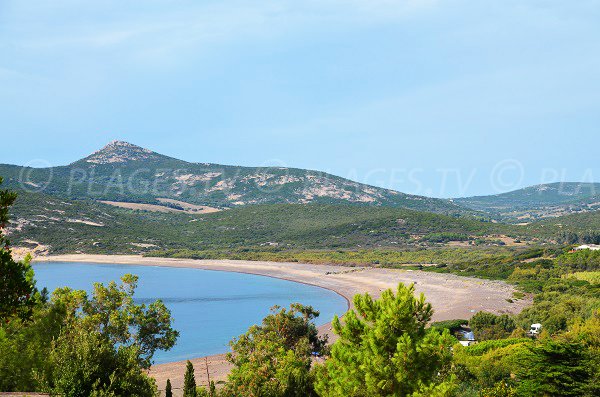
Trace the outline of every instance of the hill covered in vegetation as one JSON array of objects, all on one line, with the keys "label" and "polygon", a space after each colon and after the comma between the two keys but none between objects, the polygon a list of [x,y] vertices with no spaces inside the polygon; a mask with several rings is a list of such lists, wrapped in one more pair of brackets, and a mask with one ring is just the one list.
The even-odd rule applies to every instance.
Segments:
[{"label": "hill covered in vegetation", "polygon": [[406,194],[391,190],[367,185],[322,172],[286,167],[245,167],[203,163],[192,163],[166,156],[126,142],[115,141],[87,157],[66,166],[46,168],[32,168],[9,165],[0,165],[0,172],[8,187],[24,189],[70,199],[88,199],[108,201],[164,205],[165,200],[176,200],[183,203],[223,208],[255,204],[301,203],[340,204],[356,204],[380,206],[393,206],[447,214],[473,212],[446,200]]},{"label": "hill covered in vegetation", "polygon": [[600,213],[575,215],[524,225],[515,225],[487,222],[475,218],[451,216],[392,207],[384,207],[314,204],[285,204],[242,206],[214,213],[156,212],[114,207],[91,200],[70,200],[44,194],[19,191],[8,230],[13,245],[36,250],[40,253],[145,253],[156,250],[190,250],[197,251],[220,250],[253,250],[274,251],[305,250],[357,250],[364,249],[411,250],[434,247],[457,248],[482,248],[496,246],[523,247],[527,245],[562,243],[596,242],[585,238],[596,238],[600,223]]}]

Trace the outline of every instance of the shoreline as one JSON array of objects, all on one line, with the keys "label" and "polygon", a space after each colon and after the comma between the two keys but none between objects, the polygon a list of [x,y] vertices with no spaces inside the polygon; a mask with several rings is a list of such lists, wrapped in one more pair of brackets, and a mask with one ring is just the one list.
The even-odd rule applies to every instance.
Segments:
[{"label": "shoreline", "polygon": [[[423,293],[434,308],[433,321],[439,321],[460,318],[468,319],[478,311],[484,310],[498,314],[503,313],[518,313],[531,302],[527,299],[509,302],[515,289],[502,281],[480,279],[449,274],[374,267],[353,267],[342,265],[320,265],[291,262],[277,262],[226,260],[209,260],[145,257],[138,255],[114,255],[69,254],[65,255],[42,256],[34,258],[33,263],[56,262],[76,262],[100,264],[114,264],[148,266],[179,267],[250,274],[287,280],[327,289],[343,297],[347,303],[347,310],[352,309],[352,298],[355,294],[367,292],[377,298],[383,290],[397,286],[401,282],[406,284],[414,283],[416,293]],[[206,368],[208,364],[211,379],[217,382],[225,379],[231,367],[225,358],[226,353],[190,359],[194,365],[198,384],[207,384]],[[153,365],[150,370],[150,375],[156,379],[159,389],[163,389],[167,378],[170,378],[174,389],[178,389],[182,385],[186,360]],[[327,334],[332,342],[331,322],[318,326],[320,334]]]}]

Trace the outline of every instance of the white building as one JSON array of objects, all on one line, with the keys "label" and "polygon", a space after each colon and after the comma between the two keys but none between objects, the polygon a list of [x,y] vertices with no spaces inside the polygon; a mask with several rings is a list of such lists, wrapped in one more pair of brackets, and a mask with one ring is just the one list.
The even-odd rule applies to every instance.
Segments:
[{"label": "white building", "polygon": [[586,245],[581,245],[577,247],[574,248],[575,251],[585,250],[588,249],[594,251],[600,250],[600,245],[592,244],[584,244]]}]

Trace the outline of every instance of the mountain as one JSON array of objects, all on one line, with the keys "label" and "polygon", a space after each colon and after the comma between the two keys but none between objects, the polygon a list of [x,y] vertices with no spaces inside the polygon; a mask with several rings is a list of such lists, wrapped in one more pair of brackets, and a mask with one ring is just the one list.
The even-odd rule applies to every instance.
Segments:
[{"label": "mountain", "polygon": [[600,183],[560,182],[562,183],[543,184],[529,187],[502,194],[485,196],[479,196],[454,199],[454,202],[474,210],[488,213],[500,220],[523,222],[528,222],[538,219],[550,218],[570,214],[594,211],[600,209]]},{"label": "mountain", "polygon": [[192,163],[166,156],[126,142],[114,141],[103,148],[82,159],[65,166],[46,168],[31,168],[0,164],[0,172],[9,187],[38,192],[70,199],[90,199],[107,202],[116,205],[131,205],[126,203],[141,203],[179,209],[192,205],[210,208],[225,208],[251,204],[306,203],[335,204],[356,204],[400,207],[447,214],[464,213],[464,209],[451,201],[406,194],[391,190],[363,184],[322,172],[287,167],[245,167],[203,163]]}]

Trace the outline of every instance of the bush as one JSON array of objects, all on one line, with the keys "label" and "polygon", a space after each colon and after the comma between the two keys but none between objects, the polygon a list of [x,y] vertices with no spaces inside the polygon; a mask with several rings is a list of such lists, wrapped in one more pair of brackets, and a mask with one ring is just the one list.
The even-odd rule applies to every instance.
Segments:
[{"label": "bush", "polygon": [[477,340],[501,339],[509,336],[516,327],[515,322],[513,318],[505,314],[498,316],[491,313],[481,311],[475,314],[471,319],[469,323],[472,330]]}]

